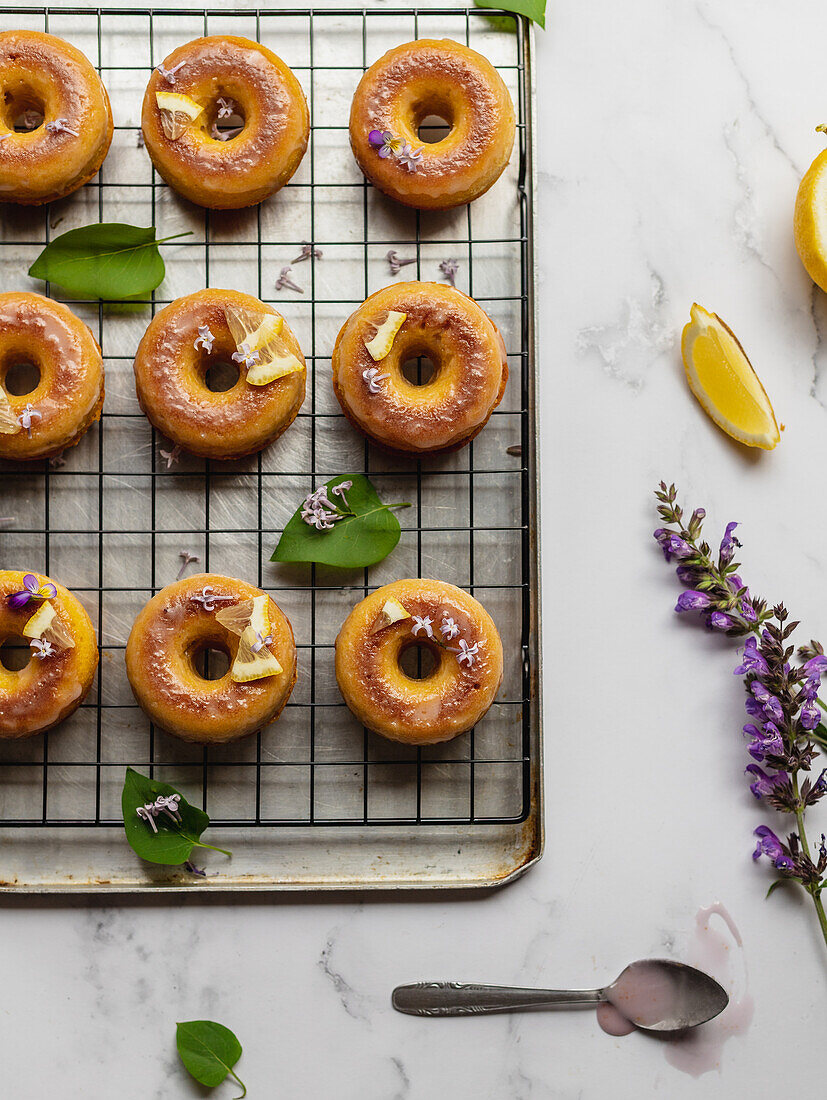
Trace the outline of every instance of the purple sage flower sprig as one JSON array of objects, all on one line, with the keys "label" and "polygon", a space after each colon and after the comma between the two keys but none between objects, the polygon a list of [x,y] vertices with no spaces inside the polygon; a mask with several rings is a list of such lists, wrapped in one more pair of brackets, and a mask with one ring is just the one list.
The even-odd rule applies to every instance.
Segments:
[{"label": "purple sage flower sprig", "polygon": [[784,881],[798,882],[813,898],[824,939],[827,944],[827,921],[821,895],[827,885],[827,842],[823,833],[818,848],[808,843],[805,827],[805,812],[827,794],[827,767],[815,779],[809,774],[821,748],[827,750],[827,728],[820,720],[820,708],[827,709],[819,698],[822,677],[827,671],[827,659],[820,644],[814,641],[796,651],[791,639],[799,623],[790,620],[783,603],[769,609],[765,601],[752,595],[738,573],[740,566],[733,558],[740,544],[734,534],[736,522],[727,524],[717,556],[701,537],[705,511],[698,507],[687,520],[677,501],[676,487],[662,482],[656,492],[659,515],[666,525],[653,533],[668,562],[677,562],[677,578],[688,588],[679,596],[675,609],[679,613],[697,611],[707,628],[745,639],[742,656],[733,673],[745,680],[747,722],[743,728],[752,762],[744,769],[754,798],[795,819],[795,827],[783,841],[765,824],[755,829],[756,845],[752,859],[768,858],[779,874],[770,891]]}]

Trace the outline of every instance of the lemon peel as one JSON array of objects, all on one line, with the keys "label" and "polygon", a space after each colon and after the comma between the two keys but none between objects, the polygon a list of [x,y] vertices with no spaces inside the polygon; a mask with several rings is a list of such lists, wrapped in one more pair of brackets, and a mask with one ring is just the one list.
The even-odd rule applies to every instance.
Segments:
[{"label": "lemon peel", "polygon": [[730,437],[747,446],[773,450],[781,438],[773,409],[765,390],[737,338],[721,318],[695,303],[691,309],[691,319],[683,330],[681,348],[685,371],[690,389],[708,415]]}]

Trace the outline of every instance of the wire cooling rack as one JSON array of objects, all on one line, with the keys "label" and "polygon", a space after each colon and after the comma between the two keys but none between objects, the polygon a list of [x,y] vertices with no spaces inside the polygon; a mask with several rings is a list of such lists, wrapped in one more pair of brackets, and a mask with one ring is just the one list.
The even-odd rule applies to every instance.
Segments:
[{"label": "wire cooling rack", "polygon": [[[115,118],[114,142],[99,176],[74,196],[42,208],[0,207],[0,269],[5,289],[41,289],[25,275],[36,254],[57,234],[94,220],[156,225],[159,238],[191,229],[193,235],[163,247],[168,276],[149,300],[127,305],[73,300],[46,286],[89,324],[102,346],[107,374],[103,419],[58,463],[0,464],[0,567],[39,570],[73,589],[90,611],[100,643],[101,663],[92,691],[78,713],[52,732],[25,742],[0,742],[0,836],[26,827],[47,839],[76,828],[91,842],[120,823],[119,796],[126,765],[174,783],[212,815],[211,829],[278,839],[286,827],[310,838],[320,825],[361,840],[379,825],[385,848],[429,839],[414,860],[432,858],[435,844],[497,837],[486,877],[505,876],[515,837],[532,838],[519,858],[525,863],[538,854],[539,758],[535,429],[533,414],[531,103],[527,23],[514,15],[461,9],[289,10],[273,11],[2,8],[3,26],[46,30],[73,42],[95,63],[109,91]],[[330,382],[330,355],[340,323],[373,291],[399,278],[440,280],[445,259],[458,260],[457,284],[485,307],[504,334],[511,373],[504,400],[476,441],[454,454],[420,461],[378,454],[342,417]],[[201,559],[187,568],[236,575],[269,590],[293,622],[299,653],[299,682],[279,722],[242,742],[209,748],[188,745],[151,726],[134,703],[125,675],[122,650],[139,607],[179,573],[181,550]],[[138,340],[156,309],[205,285],[243,290],[277,306],[297,334],[308,361],[308,396],[296,422],[277,443],[253,458],[227,463],[171,455],[171,443],[155,432],[136,405],[131,365]],[[295,178],[276,197],[250,211],[201,211],[175,195],[154,172],[140,141],[140,105],[148,75],[176,45],[201,35],[223,32],[262,40],[292,67],[307,94],[312,122],[309,149]],[[444,213],[415,212],[397,206],[365,183],[350,154],[347,127],[350,99],[363,70],[388,48],[416,37],[453,37],[489,56],[506,80],[519,116],[513,163],[492,190],[472,205]],[[360,727],[340,699],[333,673],[334,636],[353,604],[374,588],[397,578],[420,575],[448,580],[474,593],[491,612],[503,636],[507,667],[500,696],[477,729],[445,745],[416,749],[387,742]],[[367,472],[385,500],[408,500],[399,547],[382,564],[359,572],[270,564],[268,558],[288,517],[309,490],[335,474]],[[278,274],[287,265],[303,292],[276,289]],[[393,277],[385,255],[392,249],[412,262]],[[332,883],[369,884],[381,876],[367,872],[335,878]],[[468,881],[462,860],[443,881]],[[295,262],[307,242],[323,254]],[[60,873],[43,872],[41,882],[66,884]],[[311,880],[331,884],[322,867]],[[410,866],[397,881],[418,880]],[[88,881],[104,881],[98,867]]]}]

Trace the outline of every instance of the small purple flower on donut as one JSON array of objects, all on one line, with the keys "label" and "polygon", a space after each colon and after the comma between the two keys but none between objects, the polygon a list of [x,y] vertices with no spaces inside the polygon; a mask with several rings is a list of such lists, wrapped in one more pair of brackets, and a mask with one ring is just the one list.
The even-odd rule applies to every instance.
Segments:
[{"label": "small purple flower on donut", "polygon": [[37,577],[31,573],[24,575],[23,582],[24,588],[8,596],[8,605],[16,610],[23,608],[32,600],[45,600],[54,598],[57,593],[55,585],[49,581],[40,586]]},{"label": "small purple flower on donut", "polygon": [[374,129],[369,132],[368,140],[371,145],[378,149],[380,158],[385,159],[390,156],[399,153],[403,146],[401,139],[397,138],[389,131],[381,131]]}]

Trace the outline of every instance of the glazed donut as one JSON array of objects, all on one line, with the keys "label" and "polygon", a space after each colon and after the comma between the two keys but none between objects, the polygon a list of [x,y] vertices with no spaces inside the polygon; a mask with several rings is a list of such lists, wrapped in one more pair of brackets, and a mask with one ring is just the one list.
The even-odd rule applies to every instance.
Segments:
[{"label": "glazed donut", "polygon": [[[309,115],[303,89],[288,66],[265,46],[241,37],[215,36],[199,38],[174,50],[151,75],[143,100],[142,127],[146,148],[157,171],[179,194],[202,207],[235,209],[257,204],[279,190],[293,176],[306,150],[309,134]],[[177,128],[168,113],[164,118],[157,94],[170,93],[186,97],[192,106],[182,105],[196,116],[188,119],[184,113]],[[216,127],[219,118],[238,114],[243,121],[241,131],[225,141]]]},{"label": "glazed donut", "polygon": [[[361,78],[352,102],[349,128],[352,151],[365,177],[382,191],[402,204],[425,209],[448,209],[471,201],[487,191],[499,177],[509,161],[515,136],[515,115],[512,100],[500,75],[484,56],[455,41],[422,39],[393,48],[371,66]],[[442,117],[450,127],[448,134],[436,143],[423,143],[417,129],[428,116]]]},{"label": "glazed donut", "polygon": [[49,729],[69,716],[80,706],[90,689],[98,662],[98,652],[94,630],[88,614],[77,598],[65,588],[41,574],[5,570],[0,572],[0,645],[15,639],[28,639],[32,654],[25,667],[12,671],[0,663],[0,738],[11,739],[27,737]]},{"label": "glazed donut", "polygon": [[[104,397],[104,372],[100,348],[88,327],[63,304],[31,292],[0,293],[0,458],[23,461],[50,457],[77,443],[89,427],[100,418]],[[9,376],[14,369],[25,364],[39,372],[39,379],[34,389],[20,396],[9,391]]]},{"label": "glazed donut", "polygon": [[[182,739],[202,743],[227,743],[252,733],[278,718],[296,682],[296,649],[290,621],[273,601],[257,588],[242,581],[215,574],[199,574],[168,585],[147,603],[135,620],[126,647],[126,670],[135,698],[152,722]],[[219,621],[231,610],[258,598],[267,608],[269,643],[259,650],[269,661],[276,660],[279,671],[244,681],[234,679],[234,669],[245,637]],[[198,656],[210,648],[226,652],[232,667],[219,679],[204,679],[197,669]]]},{"label": "glazed donut", "polygon": [[[373,294],[351,315],[338,334],[332,360],[334,391],[346,416],[375,443],[391,450],[417,454],[437,453],[466,444],[481,430],[502,398],[508,375],[506,350],[499,331],[481,307],[468,296],[446,284],[411,282],[392,284]],[[422,386],[407,381],[402,365],[422,355],[434,363],[434,375]],[[376,332],[377,339],[393,337],[388,353],[377,360],[368,348]],[[393,316],[401,325],[392,336]]]},{"label": "glazed donut", "polygon": [[[491,617],[477,600],[450,583],[424,579],[405,579],[380,587],[355,606],[345,621],[335,642],[335,668],[338,684],[347,706],[364,726],[392,740],[421,745],[447,741],[470,729],[482,718],[492,704],[503,677],[503,652],[499,634]],[[435,661],[432,671],[421,679],[411,679],[399,664],[404,651],[416,644],[431,651]]]},{"label": "glazed donut", "polygon": [[[68,195],[90,180],[102,165],[113,136],[113,120],[107,92],[93,65],[77,48],[53,35],[23,30],[0,32],[0,201],[30,205],[50,202]],[[16,130],[28,111],[39,123],[32,129]]]},{"label": "glazed donut", "polygon": [[[275,309],[248,295],[230,290],[208,289],[178,299],[155,315],[139,344],[134,365],[138,403],[154,426],[182,448],[196,455],[222,459],[239,458],[258,451],[277,438],[294,420],[305,397],[306,365],[296,337]],[[236,311],[257,319],[272,317],[279,330],[269,344],[291,370],[265,384],[250,384],[251,360],[268,354],[264,348],[252,350],[246,361],[227,319]],[[218,364],[232,365],[234,358],[240,369],[237,381],[227,390],[216,392],[207,387],[207,371]]]}]

